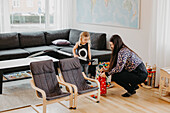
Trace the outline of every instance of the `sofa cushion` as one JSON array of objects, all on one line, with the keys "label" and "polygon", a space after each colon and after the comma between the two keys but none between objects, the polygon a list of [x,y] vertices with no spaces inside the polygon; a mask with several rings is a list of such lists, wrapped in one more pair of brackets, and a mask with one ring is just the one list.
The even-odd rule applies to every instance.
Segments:
[{"label": "sofa cushion", "polygon": [[14,33],[1,33],[0,36],[0,50],[9,49],[18,48],[19,46],[19,42],[18,35],[15,31]]},{"label": "sofa cushion", "polygon": [[97,50],[91,49],[91,53],[92,59],[94,58],[98,58],[99,61],[110,61],[112,51],[108,50]]},{"label": "sofa cushion", "polygon": [[65,30],[61,30],[49,31],[45,32],[46,41],[47,45],[49,45],[53,43],[51,42],[57,39],[64,39],[68,40],[69,38],[70,29],[63,29]]},{"label": "sofa cushion", "polygon": [[58,50],[62,48],[61,46],[52,45],[48,45],[54,49],[57,49]]},{"label": "sofa cushion", "polygon": [[102,50],[106,49],[106,34],[104,33],[90,33],[91,43],[91,48],[94,49],[98,50]]},{"label": "sofa cushion", "polygon": [[[91,49],[91,58],[93,59],[94,58],[98,58],[99,61],[109,61],[111,56],[111,53],[113,53],[109,50],[97,50]],[[72,57],[73,55],[72,48],[70,47],[64,47],[66,48],[61,48],[60,50],[67,53],[71,54]]]},{"label": "sofa cushion", "polygon": [[20,44],[22,48],[29,47],[38,46],[45,45],[45,37],[43,32],[22,32],[24,33],[19,33],[20,43]]},{"label": "sofa cushion", "polygon": [[[91,48],[94,49],[98,50],[102,50],[106,49],[106,34],[104,33],[97,33],[89,32],[90,34],[91,44]],[[71,29],[70,31],[69,40],[71,44],[77,44],[75,43],[79,41],[79,39],[81,32],[84,32],[80,30]]]},{"label": "sofa cushion", "polygon": [[59,49],[58,50],[65,48],[71,48],[71,50],[74,46],[74,45],[62,46],[52,45],[48,45],[51,47],[55,49]]},{"label": "sofa cushion", "polygon": [[38,52],[47,50],[51,51],[55,50],[51,47],[47,46],[39,46],[37,47],[33,47],[25,48],[23,49],[27,51],[31,54],[33,54]]},{"label": "sofa cushion", "polygon": [[73,29],[70,30],[69,40],[71,44],[77,44],[75,43],[79,41],[79,39],[81,32],[82,32],[84,31]]},{"label": "sofa cushion", "polygon": [[13,49],[9,50],[1,50],[0,53],[0,60],[6,60],[20,58],[24,58],[29,56],[29,53],[23,49]]},{"label": "sofa cushion", "polygon": [[67,53],[71,54],[73,57],[73,51],[72,53],[73,49],[72,47],[63,47],[65,48],[61,48],[60,50]]}]

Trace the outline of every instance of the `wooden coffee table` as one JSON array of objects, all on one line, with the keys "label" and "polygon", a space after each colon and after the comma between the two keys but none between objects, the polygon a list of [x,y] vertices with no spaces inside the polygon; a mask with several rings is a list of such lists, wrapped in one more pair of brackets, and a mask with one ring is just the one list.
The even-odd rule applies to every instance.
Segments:
[{"label": "wooden coffee table", "polygon": [[[43,61],[48,60],[54,60],[52,61],[56,64],[53,66],[57,67],[57,64],[59,60],[49,56],[37,56],[39,57],[25,58],[21,58],[17,59],[9,60],[0,61],[0,94],[2,94],[3,84],[3,82],[15,81],[13,80],[9,80],[3,81],[3,74],[12,72],[23,71],[31,69],[29,67],[29,66],[31,62]],[[17,80],[19,80],[24,79],[26,78],[22,78],[18,79],[14,79]]]}]

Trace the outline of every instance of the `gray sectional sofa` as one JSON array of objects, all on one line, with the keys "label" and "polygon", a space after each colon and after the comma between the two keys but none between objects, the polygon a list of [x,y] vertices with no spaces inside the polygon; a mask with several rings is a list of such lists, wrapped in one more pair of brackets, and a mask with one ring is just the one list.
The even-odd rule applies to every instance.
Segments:
[{"label": "gray sectional sofa", "polygon": [[[29,55],[42,51],[47,50],[52,51],[48,53],[56,58],[59,58],[72,57],[72,49],[75,44],[79,39],[79,36],[82,31],[74,29],[66,29],[62,30],[57,30],[47,31],[29,32],[15,33],[17,32],[11,33],[1,33],[0,36],[0,61],[5,60],[28,57]],[[108,61],[110,58],[111,51],[110,50],[106,50],[106,34],[104,33],[91,33],[90,31],[91,41],[91,48],[92,58],[98,58],[100,62],[101,61]],[[72,44],[68,46],[57,46],[52,44],[52,41],[58,39],[65,39],[67,40]],[[60,52],[58,54],[56,50],[59,50],[70,54],[71,55],[64,54]]]},{"label": "gray sectional sofa", "polygon": [[[58,30],[44,31],[30,32],[26,32],[16,33],[18,32],[10,33],[1,33],[0,36],[0,61],[5,60],[20,58],[24,58],[29,56],[33,54],[38,52],[47,50],[48,51],[46,54],[53,57],[60,59],[69,57],[73,57],[72,50],[72,49],[75,44],[79,39],[79,36],[82,31],[74,29],[65,29],[63,30]],[[106,34],[104,33],[94,33],[90,32],[91,40],[91,50],[92,58],[98,58],[99,61],[109,61],[111,53],[111,51],[106,49]],[[72,44],[68,46],[57,46],[52,44],[52,41],[58,39],[65,39],[67,40]]]}]

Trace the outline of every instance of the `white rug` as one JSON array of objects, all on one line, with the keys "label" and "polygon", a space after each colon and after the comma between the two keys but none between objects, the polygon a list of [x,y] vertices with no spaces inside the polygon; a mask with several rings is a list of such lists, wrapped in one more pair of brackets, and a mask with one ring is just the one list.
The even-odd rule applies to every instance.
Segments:
[{"label": "white rug", "polygon": [[36,97],[35,91],[32,88],[30,84],[30,79],[25,79],[27,80],[21,80],[9,82],[3,83],[3,93],[4,94],[0,95],[0,111],[2,111],[15,108],[24,106],[29,105],[33,105],[37,104],[42,103],[42,101]]}]

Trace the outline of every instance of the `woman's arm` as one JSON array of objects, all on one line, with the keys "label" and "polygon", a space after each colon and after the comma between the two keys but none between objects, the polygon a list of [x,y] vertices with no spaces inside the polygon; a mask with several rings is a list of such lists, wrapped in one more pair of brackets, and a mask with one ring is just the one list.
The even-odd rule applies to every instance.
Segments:
[{"label": "woman's arm", "polygon": [[76,55],[76,50],[78,47],[78,41],[73,48],[73,53],[74,57],[78,57],[77,53]]},{"label": "woman's arm", "polygon": [[116,67],[115,67],[109,72],[107,73],[110,75],[114,74],[115,73],[121,72],[123,69],[126,63],[127,59],[129,55],[129,52],[125,49],[121,50],[123,51],[120,50],[118,54],[118,57]]}]

